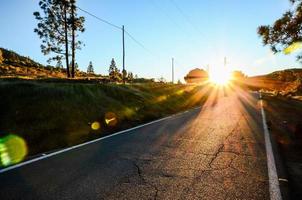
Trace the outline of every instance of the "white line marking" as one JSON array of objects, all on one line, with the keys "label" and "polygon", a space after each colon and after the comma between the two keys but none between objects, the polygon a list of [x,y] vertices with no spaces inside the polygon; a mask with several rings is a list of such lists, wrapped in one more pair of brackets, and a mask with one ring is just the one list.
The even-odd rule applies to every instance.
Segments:
[{"label": "white line marking", "polygon": [[270,138],[269,131],[267,125],[266,117],[263,106],[263,102],[261,93],[259,94],[261,101],[260,99],[261,105],[261,111],[263,126],[264,131],[265,143],[267,159],[267,163],[269,180],[269,185],[270,199],[273,200],[282,200],[282,198],[279,185],[279,181],[276,168],[275,159],[273,153],[272,146]]},{"label": "white line marking", "polygon": [[90,144],[115,136],[129,132],[155,123],[166,120],[193,110],[201,108],[201,106],[200,106],[189,110],[175,114],[156,120],[134,127],[124,130],[105,136],[97,139],[80,144],[70,147],[64,149],[48,154],[43,155],[43,153],[41,157],[36,158],[17,164],[0,170],[0,173],[3,173],[10,170],[24,166],[37,161],[45,159],[49,157],[63,153],[71,150],[74,149]]},{"label": "white line marking", "polygon": [[288,182],[288,179],[281,178],[278,179],[279,181]]}]

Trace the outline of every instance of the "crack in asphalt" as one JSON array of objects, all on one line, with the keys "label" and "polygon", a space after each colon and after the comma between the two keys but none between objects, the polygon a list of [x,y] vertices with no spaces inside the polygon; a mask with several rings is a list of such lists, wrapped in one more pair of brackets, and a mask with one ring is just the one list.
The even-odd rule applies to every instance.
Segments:
[{"label": "crack in asphalt", "polygon": [[[190,185],[185,188],[184,189],[182,194],[181,197],[185,197],[183,196],[191,189],[189,188],[193,188],[196,183],[200,181],[205,172],[210,172],[216,170],[224,170],[221,168],[215,169],[211,166],[214,161],[216,160],[220,153],[224,152],[229,153],[234,153],[232,152],[223,151],[223,150],[225,146],[224,141],[226,141],[234,132],[238,127],[239,121],[240,123],[240,118],[239,118],[234,127],[230,132],[224,139],[222,143],[220,144],[218,148],[214,154],[200,153],[198,154],[209,156],[213,156],[209,162],[207,164],[209,168],[210,169],[202,170],[201,170],[199,174],[193,177],[193,179]],[[227,168],[230,168],[234,159],[234,157],[228,165]],[[225,188],[221,187],[223,191],[224,190],[225,192]],[[236,153],[233,154],[237,155]],[[224,197],[227,198],[227,196]],[[239,152],[238,154],[240,154]]]},{"label": "crack in asphalt", "polygon": [[[225,146],[224,141],[225,141],[234,134],[235,131],[238,127],[239,121],[240,123],[240,117],[235,124],[234,128],[230,131],[230,132],[224,139],[222,144],[220,144],[217,150],[212,156],[213,156],[211,160],[210,160],[208,164],[209,168],[213,169],[212,168],[212,164],[217,158],[220,153],[225,152],[227,151],[223,151],[223,149]],[[232,163],[233,159],[232,159],[230,164],[229,165]]]},{"label": "crack in asphalt", "polygon": [[156,185],[152,184],[147,181],[146,180],[143,176],[142,171],[140,167],[135,161],[131,160],[133,165],[134,165],[137,170],[137,173],[140,178],[144,184],[146,184],[152,187],[153,189],[154,187],[155,193],[153,199],[156,200],[158,196],[158,193],[159,191]]},{"label": "crack in asphalt", "polygon": [[[252,155],[225,149],[226,145],[225,142],[238,130],[239,124],[242,119],[243,118],[239,118],[234,127],[230,131],[224,138],[218,146],[217,150],[213,154],[209,153],[197,153],[211,158],[207,163],[208,169],[200,170],[195,170],[194,169],[195,173],[191,180],[192,180],[190,184],[183,189],[181,196],[182,197],[194,187],[194,185],[201,181],[203,176],[208,172],[224,170],[230,168],[235,170],[240,173],[244,173],[232,166],[234,161],[237,156],[252,156]],[[151,183],[147,181],[146,177],[144,177],[144,173],[142,169],[138,163],[141,160],[126,158],[126,160],[130,161],[133,165],[137,174],[143,185],[147,185],[154,189],[154,193],[153,198],[154,200],[158,199],[158,195],[161,190],[157,187],[156,183]],[[219,157],[220,153],[225,153],[234,154],[227,162],[223,167],[214,167],[213,164]],[[167,173],[160,170],[159,176],[175,179],[176,178],[188,178],[172,174]],[[225,191],[225,199],[227,199],[230,195],[222,185],[221,190]],[[182,139],[188,141],[193,141],[190,139]],[[146,160],[151,162],[155,159]],[[211,177],[211,173],[207,174]],[[185,160],[180,157],[181,160]],[[241,116],[242,117],[243,113]]]},{"label": "crack in asphalt", "polygon": [[137,173],[142,181],[145,183],[146,182],[143,176],[142,177],[142,172],[140,168],[136,163],[137,162],[132,161],[132,164],[136,167],[137,171]]},{"label": "crack in asphalt", "polygon": [[224,144],[223,144],[219,145],[219,146],[218,150],[214,153],[212,158],[209,162],[208,164],[209,168],[212,168],[211,164],[212,166],[212,164],[216,159],[221,152],[224,146]]}]

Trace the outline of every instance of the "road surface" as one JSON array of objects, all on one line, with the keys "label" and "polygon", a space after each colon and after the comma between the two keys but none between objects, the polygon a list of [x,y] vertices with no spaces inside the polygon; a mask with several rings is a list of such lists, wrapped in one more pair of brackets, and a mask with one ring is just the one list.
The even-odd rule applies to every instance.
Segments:
[{"label": "road surface", "polygon": [[246,92],[226,93],[220,92],[212,94],[202,108],[196,109],[190,111],[147,126],[118,135],[29,164],[0,174],[0,199],[137,199],[269,199],[269,187],[266,163],[266,157],[261,117],[257,96]]}]

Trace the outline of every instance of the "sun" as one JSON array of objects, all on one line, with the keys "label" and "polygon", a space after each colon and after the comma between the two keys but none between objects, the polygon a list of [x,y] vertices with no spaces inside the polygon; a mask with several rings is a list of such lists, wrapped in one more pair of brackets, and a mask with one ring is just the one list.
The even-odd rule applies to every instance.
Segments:
[{"label": "sun", "polygon": [[229,82],[231,78],[231,76],[229,72],[227,71],[222,71],[224,70],[219,71],[215,70],[216,71],[212,71],[209,76],[210,80],[210,82],[211,82],[218,85],[227,85]]}]

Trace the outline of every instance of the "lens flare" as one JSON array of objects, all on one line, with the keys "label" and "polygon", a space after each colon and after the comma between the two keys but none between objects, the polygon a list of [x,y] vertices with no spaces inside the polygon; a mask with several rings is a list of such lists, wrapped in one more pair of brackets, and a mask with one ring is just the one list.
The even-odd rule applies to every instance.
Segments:
[{"label": "lens flare", "polygon": [[180,89],[182,90],[179,90],[175,93],[178,95],[182,95],[184,92],[184,90]]},{"label": "lens flare", "polygon": [[293,43],[283,50],[284,54],[287,55],[292,53],[302,48],[302,43],[301,41],[299,42],[295,42]]},{"label": "lens flare", "polygon": [[132,117],[135,113],[134,109],[127,107],[125,107],[123,114],[127,117]]},{"label": "lens flare", "polygon": [[111,112],[107,112],[105,115],[105,123],[109,126],[114,126],[116,125],[118,121],[117,122],[117,117],[115,113]]},{"label": "lens flare", "polygon": [[3,167],[18,163],[22,161],[24,159],[28,152],[26,142],[20,137],[16,135],[11,134],[0,139],[0,166]]},{"label": "lens flare", "polygon": [[162,95],[158,97],[157,96],[156,102],[160,102],[165,101],[167,100],[167,96],[166,95]]},{"label": "lens flare", "polygon": [[99,130],[101,126],[99,122],[96,121],[91,124],[91,129],[94,130]]}]

